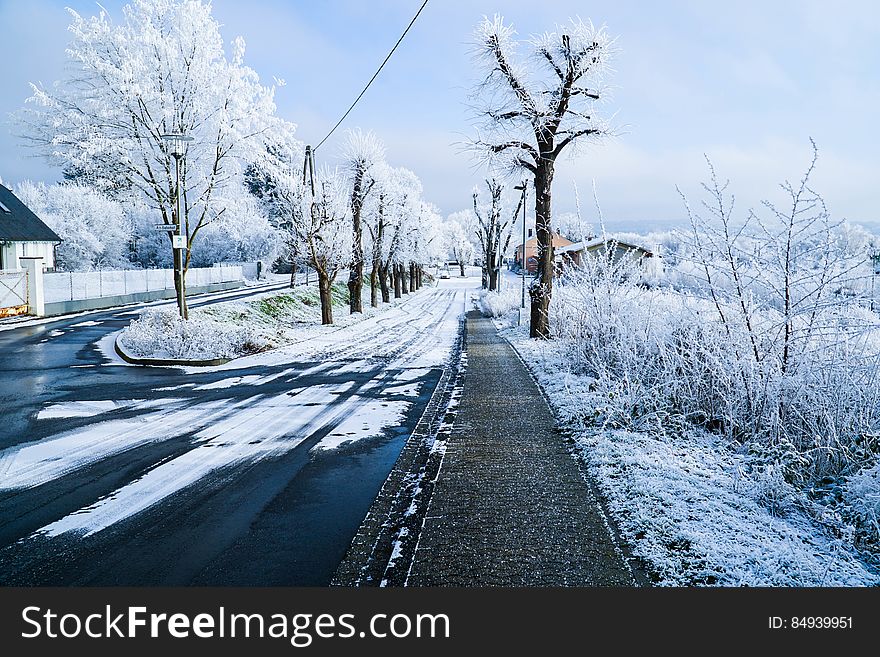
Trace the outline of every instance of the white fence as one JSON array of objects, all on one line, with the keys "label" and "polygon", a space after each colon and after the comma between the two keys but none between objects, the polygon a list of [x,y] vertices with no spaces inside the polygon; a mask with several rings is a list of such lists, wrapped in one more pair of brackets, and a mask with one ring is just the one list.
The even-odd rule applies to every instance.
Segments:
[{"label": "white fence", "polygon": [[[150,292],[174,288],[174,272],[169,269],[146,269],[142,270],[103,270],[90,272],[46,273],[44,277],[45,303],[64,302]],[[220,266],[207,268],[192,268],[186,274],[186,284],[188,289],[227,282],[241,281],[243,278],[241,266]]]},{"label": "white fence", "polygon": [[28,305],[27,275],[26,271],[17,270],[15,271],[0,271],[0,316],[11,314],[17,314],[19,308]]}]

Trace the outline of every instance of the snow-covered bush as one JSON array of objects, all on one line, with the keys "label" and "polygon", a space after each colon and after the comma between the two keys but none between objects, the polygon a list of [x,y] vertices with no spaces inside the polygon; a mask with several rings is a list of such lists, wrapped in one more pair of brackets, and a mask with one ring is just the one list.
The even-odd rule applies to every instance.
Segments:
[{"label": "snow-covered bush", "polygon": [[805,185],[785,188],[794,195],[793,210],[751,231],[731,228],[729,208],[714,177],[708,188],[721,227],[707,228],[708,222],[695,221],[692,257],[693,282],[685,287],[647,288],[629,263],[587,257],[582,269],[569,271],[557,289],[550,311],[562,367],[590,382],[582,398],[580,422],[608,429],[628,429],[675,437],[702,430],[721,436],[742,456],[741,491],[779,515],[797,505],[810,506],[805,494],[832,481],[847,481],[848,518],[864,536],[876,531],[877,472],[870,470],[880,449],[876,436],[880,435],[880,328],[876,314],[864,307],[859,297],[840,292],[858,269],[848,240],[837,240],[839,227],[830,222],[822,201]]},{"label": "snow-covered bush", "polygon": [[521,299],[521,295],[519,290],[507,288],[500,292],[481,290],[477,301],[480,312],[487,317],[501,317],[515,309],[520,307]]},{"label": "snow-covered bush", "polygon": [[196,360],[206,360],[220,358],[232,358],[260,351],[264,348],[263,341],[251,328],[222,323],[204,318],[181,319],[176,309],[152,309],[146,311],[123,331],[119,339],[123,348],[129,355],[141,358]]},{"label": "snow-covered bush", "polygon": [[868,467],[848,478],[844,491],[844,501],[847,507],[847,514],[856,526],[858,538],[865,543],[872,546],[876,549],[880,544],[880,463],[876,463],[872,466]]}]

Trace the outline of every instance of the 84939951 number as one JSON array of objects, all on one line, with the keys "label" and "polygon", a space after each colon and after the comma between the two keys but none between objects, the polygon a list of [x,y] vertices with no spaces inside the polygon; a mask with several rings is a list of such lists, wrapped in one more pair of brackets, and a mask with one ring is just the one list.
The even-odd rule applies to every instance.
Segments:
[{"label": "84939951 number", "polygon": [[853,618],[842,616],[794,616],[787,618],[776,616],[771,616],[768,620],[768,627],[771,629],[853,629]]}]

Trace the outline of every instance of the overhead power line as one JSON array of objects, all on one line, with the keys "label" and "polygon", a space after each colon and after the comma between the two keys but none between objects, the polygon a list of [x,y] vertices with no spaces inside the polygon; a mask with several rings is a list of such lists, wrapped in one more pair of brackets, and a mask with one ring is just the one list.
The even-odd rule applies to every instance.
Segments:
[{"label": "overhead power line", "polygon": [[333,127],[330,131],[312,151],[313,153],[324,144],[327,140],[343,122],[361,99],[382,70],[408,33],[429,1],[425,0],[405,30],[389,53],[383,61],[375,73],[342,117]]}]

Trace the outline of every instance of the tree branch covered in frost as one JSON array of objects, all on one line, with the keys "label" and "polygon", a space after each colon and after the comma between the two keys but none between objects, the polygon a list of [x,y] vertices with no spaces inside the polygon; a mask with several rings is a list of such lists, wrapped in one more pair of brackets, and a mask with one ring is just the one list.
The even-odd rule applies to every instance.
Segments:
[{"label": "tree branch covered in frost", "polygon": [[[476,64],[488,73],[474,92],[483,101],[477,112],[482,118],[480,136],[471,142],[471,147],[484,158],[512,169],[525,169],[534,173],[541,159],[550,156],[554,158],[569,146],[589,136],[610,135],[613,131],[609,124],[593,111],[595,102],[610,95],[604,81],[611,72],[610,61],[615,52],[615,42],[603,27],[597,28],[591,22],[575,18],[553,31],[533,36],[524,42],[529,50],[527,58],[521,61],[517,57],[516,31],[499,15],[482,20],[475,32],[473,53]],[[558,138],[546,153],[542,147],[550,136]]]}]

